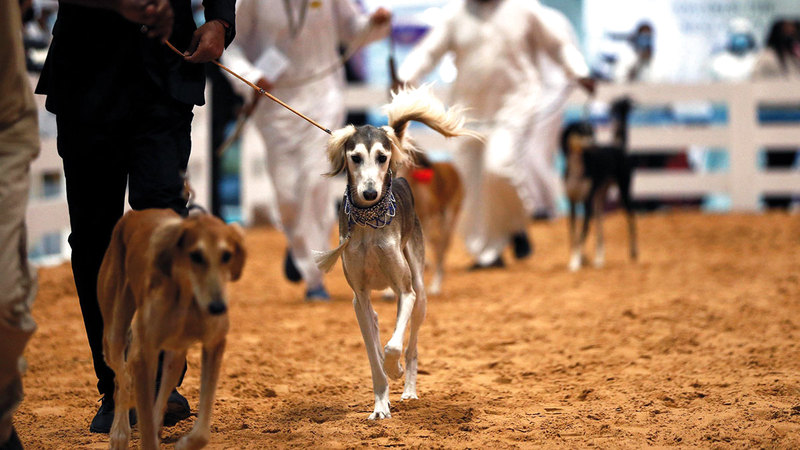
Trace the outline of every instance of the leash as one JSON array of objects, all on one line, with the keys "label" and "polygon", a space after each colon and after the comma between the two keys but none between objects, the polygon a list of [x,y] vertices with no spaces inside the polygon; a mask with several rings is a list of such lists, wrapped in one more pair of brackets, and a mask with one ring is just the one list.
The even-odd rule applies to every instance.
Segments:
[{"label": "leash", "polygon": [[[299,112],[268,92],[254,84],[214,59],[211,62],[246,84],[262,95],[277,103],[308,122],[328,134],[332,134],[330,129],[326,128],[307,116]],[[187,57],[185,55],[172,45],[169,41],[165,41],[165,44],[174,52],[183,58]]]},{"label": "leash", "polygon": [[[320,79],[339,69],[358,52],[366,46],[366,37],[372,31],[375,26],[370,22],[366,28],[355,38],[347,48],[344,54],[339,57],[337,61],[324,69],[305,77],[288,83],[278,84],[274,87],[285,88],[296,88]],[[216,151],[217,156],[222,156],[240,137],[244,129],[245,125],[252,115],[255,110],[257,101],[253,101],[251,105],[242,111],[237,118],[236,124],[234,129]]]}]

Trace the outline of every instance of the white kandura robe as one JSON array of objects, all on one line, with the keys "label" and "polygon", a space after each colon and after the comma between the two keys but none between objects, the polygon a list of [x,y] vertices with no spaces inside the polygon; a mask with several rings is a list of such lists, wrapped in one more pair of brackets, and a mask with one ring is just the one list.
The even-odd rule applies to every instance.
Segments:
[{"label": "white kandura robe", "polygon": [[[295,38],[291,36],[289,20],[283,0],[237,0],[237,36],[223,56],[223,62],[236,72],[254,82],[263,76],[275,86],[271,93],[294,108],[330,129],[342,127],[345,118],[344,91],[345,81],[342,67],[323,77],[299,86],[288,86],[295,82],[317,74],[335,65],[339,59],[338,43],[348,44],[357,37],[369,42],[388,35],[388,24],[367,31],[369,16],[362,14],[353,0],[289,0],[296,19],[303,4],[308,3],[305,23]],[[308,288],[313,289],[322,285],[323,276],[313,261],[313,251],[329,250],[330,233],[336,217],[330,191],[331,181],[321,175],[330,169],[325,153],[328,135],[274,102],[264,98],[259,103],[252,117],[266,145],[268,174],[274,186],[280,225],[287,238],[295,262]],[[253,98],[254,90],[238,80],[232,80],[233,87],[247,99]]]},{"label": "white kandura robe", "polygon": [[433,68],[446,52],[453,51],[458,74],[452,89],[453,101],[469,108],[468,115],[478,123],[471,126],[486,136],[485,144],[469,139],[462,139],[455,159],[465,179],[466,193],[461,226],[467,248],[480,264],[488,264],[500,256],[511,234],[523,230],[535,205],[526,156],[526,145],[530,138],[532,120],[542,107],[543,90],[538,57],[543,51],[571,80],[588,75],[588,68],[578,49],[561,33],[554,32],[543,20],[542,6],[535,0],[501,0],[485,3],[468,0],[448,5],[443,22],[434,27],[404,61],[399,74],[402,80],[416,83]]}]

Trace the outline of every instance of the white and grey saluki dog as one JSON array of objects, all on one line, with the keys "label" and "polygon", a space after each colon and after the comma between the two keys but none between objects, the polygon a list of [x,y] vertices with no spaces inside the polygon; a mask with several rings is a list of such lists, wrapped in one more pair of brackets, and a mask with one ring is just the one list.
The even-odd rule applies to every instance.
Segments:
[{"label": "white and grey saluki dog", "polygon": [[[358,127],[350,125],[333,132],[328,144],[327,154],[332,166],[329,177],[346,171],[348,182],[339,216],[340,245],[336,249],[318,255],[317,264],[324,271],[329,271],[338,258],[342,257],[345,276],[354,293],[354,307],[365,344],[371,369],[375,401],[374,411],[368,419],[382,419],[391,417],[387,376],[399,380],[404,371],[401,361],[405,331],[410,322],[409,340],[405,356],[405,383],[402,399],[416,399],[417,353],[418,332],[426,313],[426,298],[423,276],[425,258],[423,232],[415,212],[412,193],[404,178],[393,179],[393,173],[401,166],[413,163],[416,151],[406,132],[409,121],[419,121],[447,137],[476,134],[463,128],[464,120],[458,109],[445,109],[426,86],[418,89],[401,90],[384,109],[388,117],[388,126],[378,128],[370,125]],[[381,349],[377,314],[371,305],[370,292],[391,287],[399,299],[395,330],[385,347]]]}]

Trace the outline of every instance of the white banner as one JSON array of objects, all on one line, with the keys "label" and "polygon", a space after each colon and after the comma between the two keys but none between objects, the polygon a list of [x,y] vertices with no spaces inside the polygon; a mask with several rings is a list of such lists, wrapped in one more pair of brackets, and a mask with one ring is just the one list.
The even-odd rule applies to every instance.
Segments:
[{"label": "white banner", "polygon": [[585,47],[589,60],[593,63],[600,61],[603,54],[612,55],[625,50],[626,42],[613,39],[610,35],[631,33],[640,22],[647,21],[653,25],[655,35],[654,46],[654,66],[657,80],[667,82],[694,82],[708,79],[708,63],[714,53],[724,48],[729,21],[735,18],[744,17],[752,24],[758,48],[762,46],[773,19],[780,17],[800,18],[800,0],[584,0]]}]

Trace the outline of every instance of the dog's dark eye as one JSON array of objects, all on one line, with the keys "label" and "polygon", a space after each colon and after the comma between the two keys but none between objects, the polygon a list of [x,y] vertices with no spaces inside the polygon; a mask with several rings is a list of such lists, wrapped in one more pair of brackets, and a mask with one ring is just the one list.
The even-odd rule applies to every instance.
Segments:
[{"label": "dog's dark eye", "polygon": [[205,259],[201,251],[194,251],[189,254],[189,256],[191,261],[196,264],[201,265],[205,264]]},{"label": "dog's dark eye", "polygon": [[387,156],[383,154],[380,154],[377,158],[377,162],[380,164],[382,164],[386,162],[387,160]]},{"label": "dog's dark eye", "polygon": [[355,164],[359,164],[363,161],[362,160],[361,156],[357,155],[353,155],[352,154],[351,159]]},{"label": "dog's dark eye", "polygon": [[221,262],[224,264],[228,263],[231,260],[232,256],[231,252],[227,251],[224,251],[221,256]]}]

